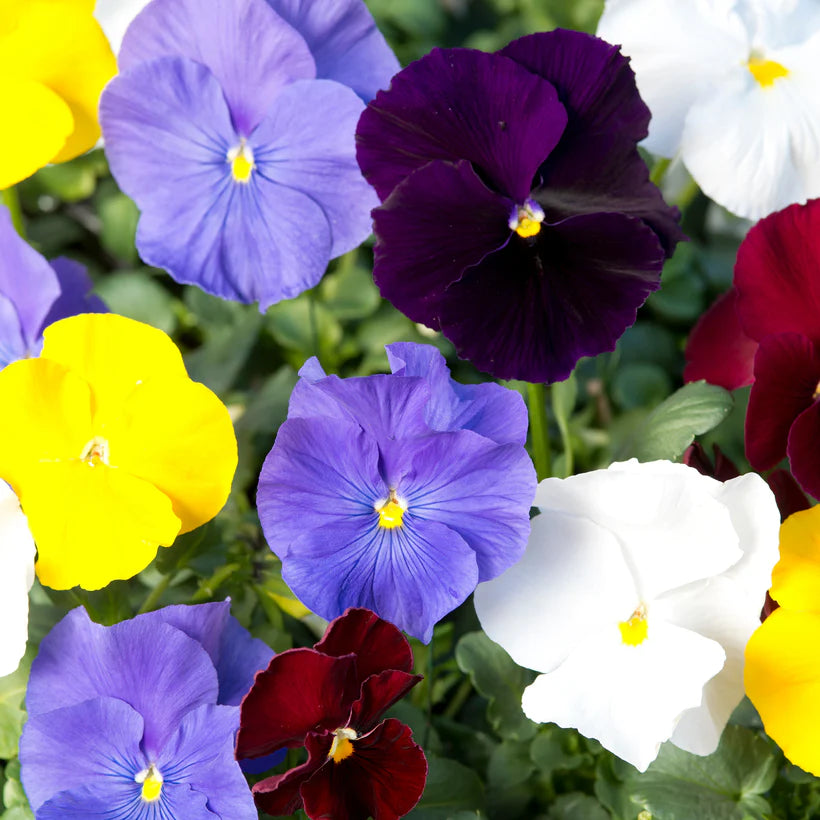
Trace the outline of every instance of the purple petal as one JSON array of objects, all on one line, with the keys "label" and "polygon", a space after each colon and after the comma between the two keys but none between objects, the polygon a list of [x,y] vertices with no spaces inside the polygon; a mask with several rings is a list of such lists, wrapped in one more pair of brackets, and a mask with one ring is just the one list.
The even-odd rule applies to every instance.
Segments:
[{"label": "purple petal", "polygon": [[334,80],[350,87],[366,102],[372,99],[378,90],[387,88],[391,78],[400,68],[398,61],[377,27],[363,0],[325,0],[321,2],[305,2],[301,0],[268,0],[269,5],[285,20],[299,32],[308,45],[316,63],[317,77]]},{"label": "purple petal", "polygon": [[224,820],[256,820],[258,816],[250,790],[238,764],[234,759],[234,738],[239,726],[239,707],[208,704],[195,709],[183,717],[176,732],[169,740],[156,761],[159,770],[166,782],[190,785],[195,791],[207,796],[209,809]]},{"label": "purple petal", "polygon": [[390,89],[379,93],[362,116],[357,132],[358,158],[362,170],[383,201],[407,175],[433,160],[468,160],[477,166],[494,187],[522,206],[529,195],[536,171],[558,142],[568,120],[553,86],[504,57],[466,49],[436,50],[407,67],[393,78]]},{"label": "purple petal", "polygon": [[524,449],[518,444],[498,445],[469,430],[433,437],[416,451],[412,469],[400,488],[406,494],[408,509],[404,517],[439,522],[458,533],[476,553],[480,582],[496,577],[519,559],[524,552],[530,531],[529,511],[535,495],[536,477],[532,462]]},{"label": "purple petal", "polygon": [[486,258],[483,263],[467,271],[460,281],[450,286],[442,311],[442,331],[456,346],[460,356],[470,359],[477,367],[500,378],[516,378],[534,382],[552,382],[566,379],[579,359],[613,349],[625,329],[635,322],[637,309],[660,284],[660,274],[665,254],[656,236],[641,220],[617,214],[582,215],[541,229],[534,250],[523,241],[511,241],[504,250]]},{"label": "purple petal", "polygon": [[101,697],[42,714],[30,716],[24,727],[20,743],[21,777],[28,797],[34,809],[68,787],[76,787],[88,784],[109,782],[126,786],[125,794],[139,798],[140,789],[133,777],[147,766],[140,746],[144,723],[139,713],[120,699]]},{"label": "purple petal", "polygon": [[430,385],[431,397],[425,410],[425,420],[432,429],[442,431],[471,430],[499,444],[525,444],[528,426],[527,408],[520,394],[495,383],[464,385],[453,380],[442,354],[432,346],[406,342],[386,346],[389,363],[394,374],[409,377],[424,377]]},{"label": "purple petal", "polygon": [[15,305],[5,296],[0,293],[0,369],[12,362],[26,357],[31,353],[39,354],[39,350],[31,350],[23,337],[22,329],[20,325],[20,319]]},{"label": "purple petal", "polygon": [[[118,697],[137,710],[145,721],[144,747],[148,753],[157,753],[184,714],[203,703],[215,703],[218,692],[218,680],[212,661],[200,644],[173,627],[148,620],[133,620],[106,627],[91,622],[83,608],[77,608],[62,619],[41,642],[39,653],[33,664],[26,699],[29,715],[33,716],[100,696]],[[186,683],[180,685],[181,675]]]},{"label": "purple petal", "polygon": [[90,293],[93,286],[92,280],[88,275],[84,266],[74,260],[64,257],[60,257],[49,261],[58,281],[60,290],[58,298],[51,306],[38,335],[42,335],[42,331],[50,324],[64,318],[82,313],[99,313],[108,312],[108,308],[98,296]]},{"label": "purple petal", "polygon": [[453,163],[435,161],[416,171],[390,194],[383,206],[373,212],[377,242],[374,253],[374,278],[383,296],[413,320],[438,330],[446,289],[464,274],[465,269],[479,264],[489,254],[505,245],[512,233],[508,224],[512,202],[487,188],[468,161]]},{"label": "purple petal", "polygon": [[283,563],[283,578],[303,603],[321,616],[330,619],[338,616],[349,607],[365,607],[425,642],[430,641],[435,623],[465,600],[477,585],[478,573],[475,554],[458,533],[444,525],[407,516],[403,525],[391,530],[361,521],[340,519],[329,525],[307,531],[291,548]]},{"label": "purple petal", "polygon": [[140,63],[163,57],[184,57],[206,66],[215,77],[223,90],[237,132],[247,137],[263,118],[283,88],[294,80],[315,78],[315,63],[303,38],[262,0],[225,0],[205,6],[197,0],[153,0],[134,20],[125,35],[119,57],[120,70],[125,73]]}]

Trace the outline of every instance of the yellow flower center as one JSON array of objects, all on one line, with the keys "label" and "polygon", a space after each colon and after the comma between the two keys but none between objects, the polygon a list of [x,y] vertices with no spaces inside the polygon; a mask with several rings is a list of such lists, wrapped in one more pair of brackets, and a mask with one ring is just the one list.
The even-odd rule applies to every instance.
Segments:
[{"label": "yellow flower center", "polygon": [[153,763],[148,768],[141,771],[135,777],[135,782],[142,784],[141,796],[144,801],[149,802],[153,802],[159,799],[162,790],[163,778]]},{"label": "yellow flower center", "polygon": [[253,152],[243,139],[239,145],[229,151],[227,158],[231,165],[231,169],[233,177],[236,182],[244,183],[248,182],[255,167]]},{"label": "yellow flower center", "polygon": [[328,758],[332,759],[336,763],[340,762],[353,754],[354,749],[351,741],[356,740],[358,736],[357,732],[350,728],[339,728],[334,732],[334,736],[331,747],[328,754]]},{"label": "yellow flower center", "polygon": [[789,76],[789,70],[779,63],[772,60],[768,60],[752,55],[746,65],[760,86],[765,88],[773,85],[778,78]]},{"label": "yellow flower center", "polygon": [[510,217],[508,224],[511,230],[515,231],[518,235],[524,238],[530,238],[539,234],[545,215],[543,209],[533,200],[528,200],[524,205],[516,207]]},{"label": "yellow flower center", "polygon": [[635,610],[629,620],[619,623],[622,641],[625,645],[632,646],[638,646],[646,640],[648,632],[647,613],[645,605],[642,602]]},{"label": "yellow flower center", "polygon": [[388,529],[393,529],[402,526],[404,513],[406,508],[398,498],[395,490],[391,490],[388,499],[385,501],[376,503],[375,508],[379,516],[379,526]]},{"label": "yellow flower center", "polygon": [[109,444],[107,440],[99,436],[95,436],[86,444],[80,457],[84,461],[92,466],[96,466],[100,464],[108,465],[110,453],[109,450]]}]

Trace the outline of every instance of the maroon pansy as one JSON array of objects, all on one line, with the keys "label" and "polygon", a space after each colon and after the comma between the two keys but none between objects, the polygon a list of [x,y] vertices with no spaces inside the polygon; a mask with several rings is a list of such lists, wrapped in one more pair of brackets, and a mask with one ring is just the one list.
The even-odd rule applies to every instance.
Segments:
[{"label": "maroon pansy", "polygon": [[276,655],[266,670],[260,672],[242,704],[236,753],[239,759],[263,757],[279,749],[304,746],[308,754],[307,762],[284,773],[266,778],[252,787],[257,808],[273,816],[288,816],[302,808],[310,818],[332,818],[336,820],[396,820],[410,811],[420,798],[426,781],[427,765],[422,748],[412,741],[410,728],[393,718],[380,721],[383,712],[408,692],[422,677],[411,674],[413,659],[409,644],[397,628],[365,609],[350,609],[330,623],[324,637],[312,648],[291,649]]},{"label": "maroon pansy", "polygon": [[580,357],[612,349],[650,292],[659,288],[662,264],[682,235],[677,224],[677,211],[665,204],[637,150],[637,142],[646,136],[650,113],[638,95],[632,70],[617,48],[587,34],[560,30],[521,38],[494,55],[468,49],[436,49],[394,76],[389,90],[380,92],[362,115],[357,131],[357,154],[361,169],[384,203],[373,212],[376,238],[374,276],[382,294],[413,320],[443,332],[455,345],[460,355],[494,376],[551,382],[566,378]]}]

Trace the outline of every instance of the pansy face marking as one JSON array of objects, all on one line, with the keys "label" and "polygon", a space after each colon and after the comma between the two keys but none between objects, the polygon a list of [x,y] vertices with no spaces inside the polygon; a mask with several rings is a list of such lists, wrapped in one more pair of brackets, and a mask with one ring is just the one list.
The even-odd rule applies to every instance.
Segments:
[{"label": "pansy face marking", "polygon": [[521,238],[531,238],[539,234],[545,214],[540,205],[529,197],[522,206],[514,206],[508,224],[511,230],[515,231]]},{"label": "pansy face marking", "polygon": [[750,57],[747,66],[752,75],[761,87],[766,88],[773,86],[776,80],[789,75],[789,70],[781,64],[772,60],[768,60],[763,57],[753,53]]},{"label": "pansy face marking", "polygon": [[352,755],[354,750],[351,742],[358,738],[358,733],[353,728],[340,728],[334,731],[334,738],[330,749],[328,753],[328,758],[332,759],[335,763],[339,763]]},{"label": "pansy face marking", "polygon": [[247,144],[243,138],[239,145],[231,149],[227,155],[227,160],[231,165],[231,170],[233,178],[236,182],[243,183],[247,183],[250,179],[255,166],[253,151]]},{"label": "pansy face marking", "polygon": [[82,461],[86,462],[91,466],[96,466],[100,464],[109,465],[109,458],[110,454],[108,441],[100,436],[95,436],[86,444],[80,457]]},{"label": "pansy face marking", "polygon": [[407,508],[406,504],[398,497],[395,489],[391,489],[388,498],[377,502],[374,506],[379,516],[379,526],[386,529],[392,529],[403,526],[403,515]]},{"label": "pansy face marking", "polygon": [[623,644],[629,646],[637,646],[641,644],[646,640],[648,633],[647,611],[645,603],[641,602],[627,621],[619,623],[619,628]]},{"label": "pansy face marking", "polygon": [[149,802],[153,802],[160,798],[162,790],[163,778],[153,762],[149,767],[137,773],[135,777],[135,782],[142,784],[141,796],[144,801]]}]

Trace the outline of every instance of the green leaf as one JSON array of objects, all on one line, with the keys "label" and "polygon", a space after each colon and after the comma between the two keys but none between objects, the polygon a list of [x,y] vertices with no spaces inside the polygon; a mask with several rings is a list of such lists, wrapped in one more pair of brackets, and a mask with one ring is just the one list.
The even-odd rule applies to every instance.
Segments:
[{"label": "green leaf", "polygon": [[325,277],[320,286],[320,293],[326,308],[339,320],[361,319],[370,315],[378,308],[381,298],[370,271],[354,265],[337,271]]},{"label": "green leaf", "polygon": [[489,812],[492,817],[514,817],[520,815],[534,795],[528,781],[536,769],[530,758],[529,741],[505,740],[494,748],[491,754],[487,771],[488,788],[487,799]]},{"label": "green leaf", "polygon": [[525,716],[521,707],[522,690],[534,679],[534,673],[517,666],[504,649],[493,642],[482,632],[472,632],[464,635],[459,642],[455,652],[456,660],[462,672],[469,674],[477,691],[489,700],[487,719],[501,737],[522,740],[530,739],[535,734],[536,725]]},{"label": "green leaf", "polygon": [[576,792],[560,795],[550,808],[547,820],[610,820],[610,815],[595,798],[585,794]]},{"label": "green leaf", "polygon": [[731,411],[733,401],[730,393],[722,388],[700,381],[685,385],[665,400],[649,414],[644,424],[638,428],[630,454],[642,461],[661,459],[675,460],[679,458],[697,435],[705,433],[717,426]]},{"label": "green leaf", "polygon": [[427,780],[424,792],[416,808],[407,815],[408,820],[452,820],[465,812],[476,812],[484,810],[484,787],[478,775],[472,770],[453,760],[442,758],[430,758]]},{"label": "green leaf", "polygon": [[267,325],[277,342],[283,347],[298,353],[299,363],[309,356],[317,355],[326,369],[331,369],[336,360],[343,335],[341,326],[336,318],[321,304],[316,301],[315,293],[307,292],[296,299],[280,302],[270,308],[266,316]]},{"label": "green leaf", "polygon": [[716,753],[703,757],[690,754],[669,743],[664,744],[657,759],[643,775],[635,776],[631,783],[632,799],[651,813],[653,820],[765,820],[771,811],[769,804],[760,796],[771,788],[776,778],[779,764],[771,745],[767,740],[750,730],[737,726],[727,726]]},{"label": "green leaf", "polygon": [[176,330],[177,319],[174,307],[174,300],[170,293],[157,282],[155,278],[143,271],[120,271],[107,276],[100,281],[95,290],[113,312],[151,325],[171,334]]},{"label": "green leaf", "polygon": [[30,808],[23,806],[17,806],[6,811],[0,816],[0,820],[34,820],[34,815]]},{"label": "green leaf", "polygon": [[117,259],[125,262],[130,265],[137,263],[139,256],[135,246],[136,229],[139,218],[139,210],[133,201],[126,195],[120,192],[116,192],[99,199],[98,212],[102,224],[100,234],[100,241],[105,250]]},{"label": "green leaf", "polygon": [[23,706],[31,663],[37,652],[33,647],[29,647],[17,670],[9,675],[0,678],[0,759],[10,759],[17,755],[19,739],[26,716]]},{"label": "green leaf", "polygon": [[530,751],[531,759],[540,772],[548,776],[558,771],[576,769],[586,764],[592,764],[592,757],[587,753],[581,750],[577,733],[552,726],[547,726],[539,732],[532,744]]},{"label": "green leaf", "polygon": [[235,426],[238,432],[251,432],[274,433],[286,418],[290,395],[299,378],[291,367],[283,366],[276,373],[265,380],[263,384],[251,393],[243,413],[238,419]]}]

